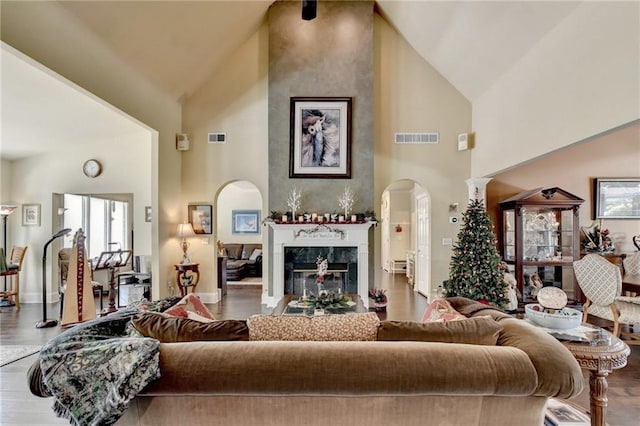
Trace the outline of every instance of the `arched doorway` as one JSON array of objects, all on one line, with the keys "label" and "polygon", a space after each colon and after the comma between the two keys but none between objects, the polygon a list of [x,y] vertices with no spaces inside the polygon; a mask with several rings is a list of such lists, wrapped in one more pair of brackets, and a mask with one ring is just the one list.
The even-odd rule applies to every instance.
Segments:
[{"label": "arched doorway", "polygon": [[249,181],[243,180],[238,180],[226,184],[218,191],[216,203],[216,239],[225,245],[233,245],[235,252],[228,253],[226,277],[227,286],[239,285],[246,286],[262,286],[264,263],[260,262],[257,266],[246,262],[232,262],[237,261],[256,260],[251,258],[259,255],[262,260],[263,244],[263,228],[260,222],[265,218],[262,209],[263,202],[262,195],[256,185]]},{"label": "arched doorway", "polygon": [[427,190],[415,181],[407,179],[391,183],[383,192],[381,202],[381,219],[382,224],[381,235],[381,264],[384,270],[389,273],[404,273],[415,290],[429,298],[432,291],[430,282],[431,266],[430,221],[430,198]]}]

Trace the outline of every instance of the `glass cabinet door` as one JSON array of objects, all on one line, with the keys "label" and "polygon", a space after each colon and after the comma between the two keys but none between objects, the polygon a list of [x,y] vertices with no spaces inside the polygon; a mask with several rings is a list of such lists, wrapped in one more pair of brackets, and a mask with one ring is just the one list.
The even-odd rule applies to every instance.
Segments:
[{"label": "glass cabinet door", "polygon": [[551,261],[558,260],[562,257],[560,242],[559,223],[556,218],[556,212],[551,210],[537,210],[525,210],[523,217],[523,261]]},{"label": "glass cabinet door", "polygon": [[504,257],[503,255],[505,261],[515,261],[516,257],[515,256],[516,252],[515,247],[515,210],[504,210],[503,213],[503,221],[504,227],[503,231],[504,241],[503,240],[504,248]]},{"label": "glass cabinet door", "polygon": [[561,245],[560,248],[562,256],[561,260],[572,262],[576,254],[574,251],[574,215],[572,210],[563,210],[561,213],[560,240]]}]

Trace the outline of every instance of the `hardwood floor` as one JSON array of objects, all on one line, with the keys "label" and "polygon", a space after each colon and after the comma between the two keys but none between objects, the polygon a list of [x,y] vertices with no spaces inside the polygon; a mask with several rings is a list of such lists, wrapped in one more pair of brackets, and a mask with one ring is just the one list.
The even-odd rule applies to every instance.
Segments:
[{"label": "hardwood floor", "polygon": [[[33,355],[0,368],[0,425],[52,425],[69,423],[55,417],[51,409],[52,400],[39,398],[29,392],[26,379],[26,372],[37,356]],[[608,377],[608,400],[609,398],[608,421],[610,426],[629,426],[638,424],[640,416],[640,347],[634,345],[626,367],[616,371]],[[35,323],[42,318],[42,304],[23,304],[20,312],[13,308],[2,308],[0,315],[0,345],[38,345],[43,344],[61,331],[60,326],[44,329],[35,329]],[[426,299],[410,289],[406,283],[406,278],[399,274],[393,275],[387,274],[377,286],[387,289],[389,304],[386,314],[381,314],[381,319],[420,321],[427,304]],[[243,319],[254,313],[269,313],[272,311],[260,304],[261,291],[259,287],[242,286],[241,288],[229,288],[228,295],[219,303],[207,306],[218,319]],[[572,401],[582,407],[588,407],[588,376],[585,371],[586,390]],[[47,306],[48,318],[56,318],[58,313],[57,303]]]}]

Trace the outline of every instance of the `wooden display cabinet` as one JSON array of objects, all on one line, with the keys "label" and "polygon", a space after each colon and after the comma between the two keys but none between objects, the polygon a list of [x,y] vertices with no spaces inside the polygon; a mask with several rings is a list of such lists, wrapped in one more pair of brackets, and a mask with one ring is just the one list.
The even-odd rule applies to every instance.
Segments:
[{"label": "wooden display cabinet", "polygon": [[[583,296],[574,278],[572,262],[580,258],[579,209],[584,200],[559,188],[540,188],[520,193],[500,203],[501,213],[499,217],[501,233],[500,245],[503,259],[514,273],[525,303],[535,301],[537,290],[533,284],[540,283],[544,286],[552,285],[563,289],[572,300],[583,301]],[[539,276],[539,282],[534,275]]]}]

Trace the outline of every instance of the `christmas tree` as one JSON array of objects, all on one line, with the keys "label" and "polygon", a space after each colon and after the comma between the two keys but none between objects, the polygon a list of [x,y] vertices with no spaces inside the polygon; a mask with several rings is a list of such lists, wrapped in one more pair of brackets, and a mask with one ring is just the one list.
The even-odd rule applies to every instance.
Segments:
[{"label": "christmas tree", "polygon": [[472,200],[462,216],[462,224],[457,243],[453,246],[453,254],[450,265],[449,280],[444,283],[446,297],[459,296],[493,304],[500,307],[506,306],[508,300],[506,284],[503,279],[503,273],[498,266],[500,259],[495,245],[496,241],[492,223],[481,200]]}]

